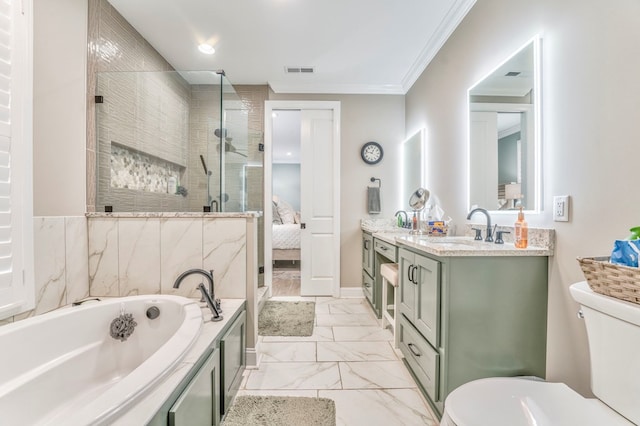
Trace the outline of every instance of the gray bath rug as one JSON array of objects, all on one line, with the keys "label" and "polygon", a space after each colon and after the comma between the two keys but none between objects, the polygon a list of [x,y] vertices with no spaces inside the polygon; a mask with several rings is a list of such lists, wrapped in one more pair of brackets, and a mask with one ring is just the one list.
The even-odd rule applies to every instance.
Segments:
[{"label": "gray bath rug", "polygon": [[237,396],[221,426],[336,426],[335,404],[333,400],[324,398],[264,396]]},{"label": "gray bath rug", "polygon": [[313,332],[315,313],[315,302],[301,302],[275,301],[267,300],[259,315],[259,335],[266,336],[311,336]]}]

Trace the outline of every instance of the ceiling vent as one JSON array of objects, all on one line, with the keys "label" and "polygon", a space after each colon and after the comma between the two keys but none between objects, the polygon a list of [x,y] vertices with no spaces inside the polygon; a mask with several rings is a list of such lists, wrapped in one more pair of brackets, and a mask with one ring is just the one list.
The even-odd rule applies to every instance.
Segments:
[{"label": "ceiling vent", "polygon": [[306,74],[310,74],[315,72],[313,67],[287,67],[289,66],[285,67],[285,72],[288,73],[294,73],[294,74],[298,73]]},{"label": "ceiling vent", "polygon": [[505,76],[510,77],[515,77],[521,74],[521,72],[511,71],[512,72],[507,72],[505,75]]}]

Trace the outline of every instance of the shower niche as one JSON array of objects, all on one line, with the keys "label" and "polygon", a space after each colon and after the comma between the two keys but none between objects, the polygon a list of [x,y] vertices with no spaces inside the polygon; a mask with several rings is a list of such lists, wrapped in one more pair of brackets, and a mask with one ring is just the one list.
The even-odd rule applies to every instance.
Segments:
[{"label": "shower niche", "polygon": [[251,176],[250,171],[262,167],[262,156],[257,147],[262,135],[249,132],[248,112],[223,71],[163,71],[159,72],[100,72],[96,78],[96,211],[131,212],[237,212],[251,210],[247,197]]}]

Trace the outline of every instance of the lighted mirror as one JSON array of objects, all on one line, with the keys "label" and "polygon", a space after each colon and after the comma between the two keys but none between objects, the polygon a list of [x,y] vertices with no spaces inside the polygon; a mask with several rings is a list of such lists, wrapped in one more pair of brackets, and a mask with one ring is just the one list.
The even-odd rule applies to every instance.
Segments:
[{"label": "lighted mirror", "polygon": [[402,146],[403,151],[402,158],[402,170],[401,195],[402,209],[409,209],[409,199],[416,189],[424,186],[423,149],[423,138],[424,130],[420,130],[405,140]]},{"label": "lighted mirror", "polygon": [[530,211],[541,210],[540,151],[540,82],[539,73],[540,39],[536,37],[516,52],[487,76],[471,88],[468,93],[469,109],[469,207],[476,205],[492,211],[508,211],[523,208]]}]

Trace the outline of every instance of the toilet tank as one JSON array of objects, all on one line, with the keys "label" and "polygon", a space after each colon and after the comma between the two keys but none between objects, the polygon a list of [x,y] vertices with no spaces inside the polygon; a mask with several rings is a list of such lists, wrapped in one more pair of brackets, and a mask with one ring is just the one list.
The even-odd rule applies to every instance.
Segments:
[{"label": "toilet tank", "polygon": [[571,295],[581,306],[581,310],[584,317],[588,338],[591,363],[591,389],[596,397],[635,424],[640,424],[640,354],[640,305],[635,304],[599,294],[592,291],[585,281],[571,285],[570,289]]}]

